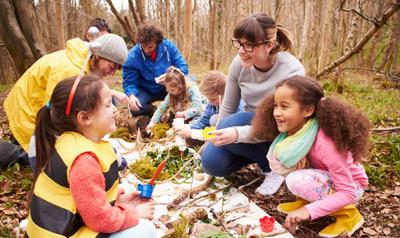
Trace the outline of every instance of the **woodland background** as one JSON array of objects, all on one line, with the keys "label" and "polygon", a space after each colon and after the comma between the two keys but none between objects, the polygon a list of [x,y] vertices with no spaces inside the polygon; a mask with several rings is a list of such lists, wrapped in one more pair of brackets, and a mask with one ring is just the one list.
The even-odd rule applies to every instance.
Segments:
[{"label": "woodland background", "polygon": [[324,69],[342,55],[349,54],[353,57],[342,66],[339,71],[357,70],[370,71],[387,75],[392,79],[399,80],[400,70],[399,66],[400,14],[398,10],[399,0],[237,0],[124,0],[123,10],[117,10],[110,0],[0,0],[0,83],[12,83],[36,60],[47,53],[63,49],[66,40],[75,37],[82,37],[89,21],[94,17],[100,17],[106,19],[115,34],[123,35],[131,47],[134,43],[137,26],[144,21],[152,21],[160,25],[165,30],[165,36],[175,42],[192,68],[201,65],[207,65],[211,69],[218,69],[227,65],[232,59],[236,51],[231,45],[232,34],[235,23],[241,18],[254,13],[265,12],[292,32],[295,45],[293,52],[305,66],[308,74],[320,76]]},{"label": "woodland background", "polygon": [[[227,73],[228,67],[237,51],[231,46],[232,33],[236,22],[240,19],[253,13],[265,12],[292,32],[295,45],[292,53],[300,59],[309,75],[318,77],[327,95],[337,96],[363,110],[374,125],[369,154],[362,162],[369,178],[370,185],[357,205],[366,220],[363,227],[355,233],[354,237],[400,237],[400,140],[400,0],[176,0],[124,0],[122,9],[108,0],[0,0],[0,139],[9,140],[11,134],[2,104],[10,89],[22,73],[42,55],[64,48],[67,39],[83,36],[89,22],[94,16],[106,19],[113,32],[124,37],[130,49],[134,44],[137,26],[143,21],[153,21],[164,29],[166,37],[174,41],[182,52],[190,67],[190,72],[200,79],[209,69],[217,69]],[[32,171],[16,163],[0,171],[0,237],[16,237],[14,230],[27,215],[26,199],[32,180]],[[294,200],[287,191],[281,190],[273,197],[263,197],[253,193],[257,183],[245,190],[246,195],[280,222],[284,222],[285,216],[275,210],[280,202]],[[295,237],[316,238],[319,230],[333,221],[327,217],[300,225]],[[250,168],[246,168],[230,177],[232,183],[246,183],[260,176],[260,172]],[[121,89],[121,77],[113,79],[116,89]]]}]

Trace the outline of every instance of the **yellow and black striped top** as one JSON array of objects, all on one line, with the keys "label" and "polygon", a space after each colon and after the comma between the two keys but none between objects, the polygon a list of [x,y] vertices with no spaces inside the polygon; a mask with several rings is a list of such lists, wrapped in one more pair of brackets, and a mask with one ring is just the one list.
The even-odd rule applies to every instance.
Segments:
[{"label": "yellow and black striped top", "polygon": [[117,196],[118,190],[118,165],[116,156],[111,145],[107,142],[94,143],[79,133],[73,132],[65,132],[56,140],[55,149],[48,164],[39,175],[34,188],[29,213],[27,231],[25,237],[36,238],[55,237],[53,238],[70,237],[83,237],[87,238],[94,237],[108,237],[109,234],[99,234],[86,227],[81,217],[77,211],[69,186],[69,176],[72,163],[79,155],[85,152],[92,152],[97,156],[104,175],[106,187],[107,201],[113,204]]}]

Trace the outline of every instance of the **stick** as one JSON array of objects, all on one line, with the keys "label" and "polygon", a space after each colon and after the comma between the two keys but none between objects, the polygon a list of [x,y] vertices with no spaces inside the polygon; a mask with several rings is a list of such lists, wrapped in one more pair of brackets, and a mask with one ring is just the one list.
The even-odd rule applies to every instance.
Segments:
[{"label": "stick", "polygon": [[191,196],[196,193],[200,191],[202,191],[209,186],[214,179],[214,177],[213,176],[209,176],[205,183],[193,188],[189,190],[186,190],[180,195],[176,198],[168,205],[167,204],[167,209],[170,210],[174,208],[180,204],[183,200],[189,196]]},{"label": "stick", "polygon": [[398,127],[383,128],[373,128],[372,131],[380,132],[383,131],[393,131],[400,130],[400,126],[396,126]]},{"label": "stick", "polygon": [[250,182],[246,184],[242,185],[238,187],[238,190],[242,191],[243,188],[247,187],[260,180],[261,180],[262,177],[259,177]]}]

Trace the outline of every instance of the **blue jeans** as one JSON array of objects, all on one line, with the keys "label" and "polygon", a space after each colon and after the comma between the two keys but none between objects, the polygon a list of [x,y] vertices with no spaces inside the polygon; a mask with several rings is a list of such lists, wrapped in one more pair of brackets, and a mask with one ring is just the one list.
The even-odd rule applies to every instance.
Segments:
[{"label": "blue jeans", "polygon": [[140,103],[142,106],[139,111],[131,111],[131,114],[134,116],[144,115],[148,113],[151,108],[151,103],[155,102],[153,101],[158,101],[162,100],[166,97],[167,93],[165,90],[157,94],[153,95],[150,94],[143,89],[141,89],[138,94],[134,95],[139,99]]},{"label": "blue jeans", "polygon": [[[256,163],[259,165],[263,172],[271,172],[266,156],[271,142],[263,142],[254,144],[246,143],[236,143],[220,146],[216,146],[209,142],[202,153],[202,167],[205,172],[211,175],[220,177],[227,176],[243,167],[244,166],[251,163]],[[218,125],[217,129],[228,128],[228,127],[250,125],[251,121],[254,116],[254,112],[238,112],[223,119]]]}]

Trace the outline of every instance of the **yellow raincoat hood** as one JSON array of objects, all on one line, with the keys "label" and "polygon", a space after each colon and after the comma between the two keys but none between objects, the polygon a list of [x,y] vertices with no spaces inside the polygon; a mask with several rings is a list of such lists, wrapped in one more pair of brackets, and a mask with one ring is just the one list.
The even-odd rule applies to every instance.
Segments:
[{"label": "yellow raincoat hood", "polygon": [[[21,76],[12,89],[4,102],[5,111],[9,121],[11,131],[16,139],[26,151],[28,150],[29,142],[34,130],[36,114],[45,104],[50,98],[54,88],[60,81],[66,78],[79,75],[81,73],[84,62],[89,52],[87,43],[77,38],[67,41],[67,45],[65,50],[58,51],[44,56],[37,61]],[[84,71],[89,72],[89,66]]]}]

